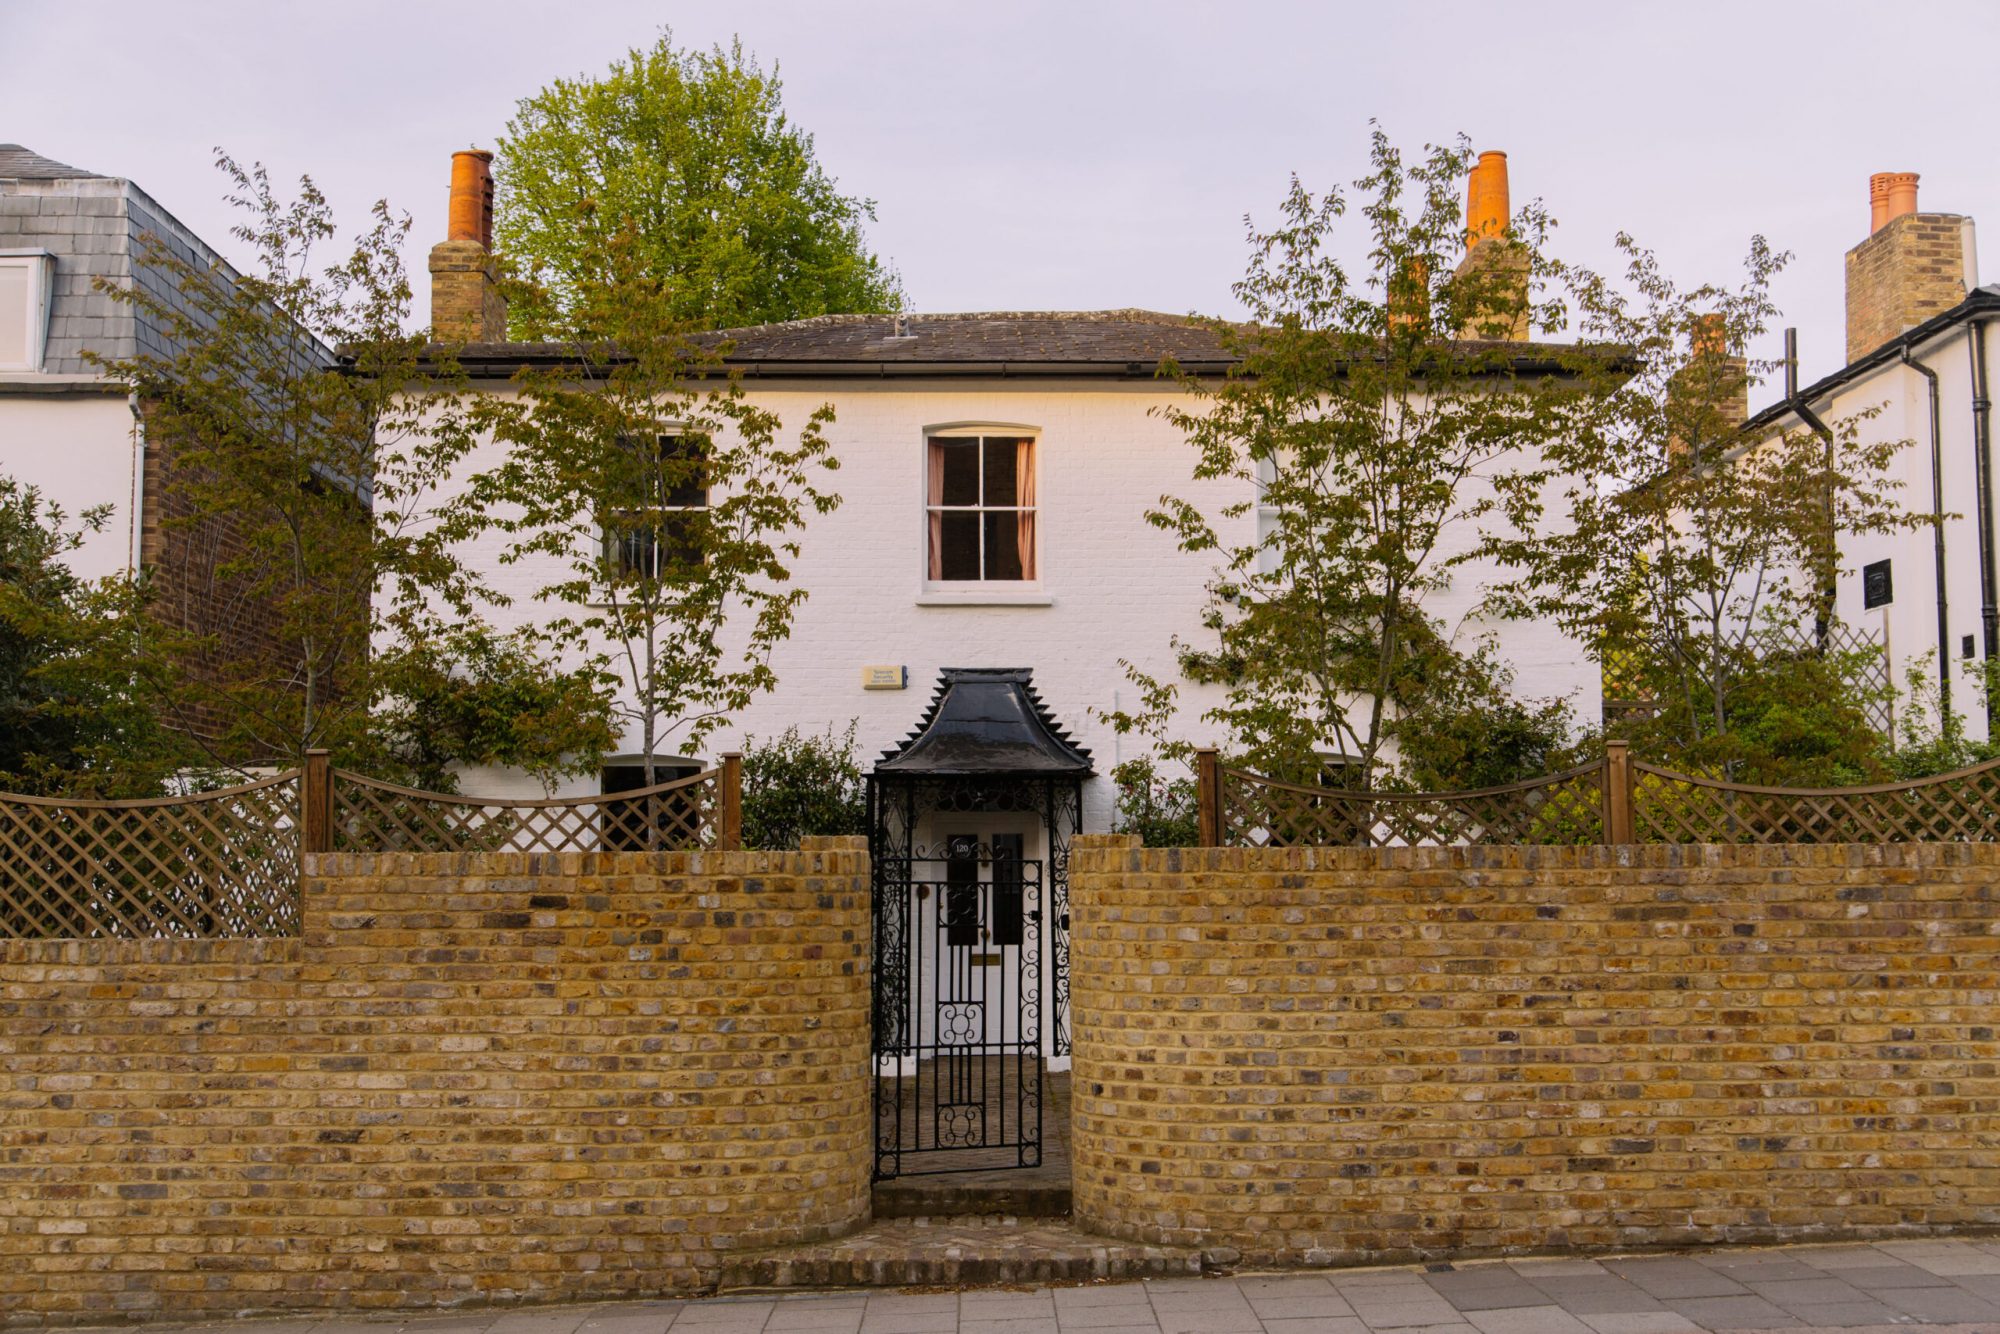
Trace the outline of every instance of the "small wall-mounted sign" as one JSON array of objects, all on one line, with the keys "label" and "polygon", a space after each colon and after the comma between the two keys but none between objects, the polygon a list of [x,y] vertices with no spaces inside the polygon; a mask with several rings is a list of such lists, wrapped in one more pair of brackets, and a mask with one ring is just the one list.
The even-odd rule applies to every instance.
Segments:
[{"label": "small wall-mounted sign", "polygon": [[907,668],[903,666],[874,665],[862,667],[862,687],[866,690],[901,690],[907,687]]},{"label": "small wall-mounted sign", "polygon": [[1893,598],[1891,560],[1884,559],[1863,566],[1862,570],[1865,610],[1892,603]]}]

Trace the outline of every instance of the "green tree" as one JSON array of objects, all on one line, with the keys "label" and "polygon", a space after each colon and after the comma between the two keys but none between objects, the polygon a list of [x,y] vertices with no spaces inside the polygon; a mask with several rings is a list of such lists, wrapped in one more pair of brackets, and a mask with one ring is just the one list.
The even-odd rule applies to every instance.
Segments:
[{"label": "green tree", "polygon": [[1861,429],[1872,413],[1750,438],[1743,434],[1746,394],[1761,372],[1743,352],[1776,316],[1768,286],[1788,258],[1754,237],[1740,286],[1681,287],[1630,236],[1618,237],[1629,262],[1622,285],[1580,269],[1569,274],[1584,347],[1616,349],[1616,356],[1580,361],[1579,372],[1599,383],[1575,401],[1571,427],[1550,443],[1565,486],[1549,503],[1557,518],[1536,537],[1499,544],[1500,554],[1521,574],[1502,594],[1510,614],[1548,618],[1594,652],[1621,695],[1642,704],[1616,727],[1648,758],[1704,773],[1765,782],[1837,781],[1866,775],[1881,740],[1869,722],[1867,652],[1846,652],[1829,622],[1836,555],[1850,537],[1928,521],[1899,513],[1888,465],[1907,441],[1872,441]]},{"label": "green tree", "polygon": [[111,507],[86,511],[76,522],[34,489],[0,477],[0,789],[17,792],[108,797],[157,796],[164,780],[192,756],[183,738],[162,728],[135,666],[148,660],[143,586],[122,576],[94,582],[77,577],[66,561],[90,533],[103,530]]},{"label": "green tree", "polygon": [[776,68],[766,74],[737,42],[705,52],[677,50],[665,31],[650,49],[634,49],[601,77],[560,80],[519,103],[496,150],[496,228],[499,250],[533,282],[510,305],[510,323],[517,338],[561,337],[588,286],[614,278],[602,266],[608,238],[629,225],[638,235],[647,273],[664,283],[675,319],[693,327],[720,328],[838,313],[899,310],[903,301],[897,274],[867,249],[861,224],[874,218],[872,201],[844,194],[815,158],[813,139],[786,119]]},{"label": "green tree", "polygon": [[627,227],[591,263],[608,278],[581,291],[572,319],[591,335],[570,340],[566,364],[521,372],[512,395],[487,397],[475,407],[474,418],[507,450],[504,462],[475,478],[469,492],[469,522],[492,526],[504,536],[502,563],[528,562],[541,580],[534,596],[556,610],[535,632],[542,643],[582,657],[586,669],[618,683],[615,712],[626,738],[641,745],[648,784],[657,779],[656,759],[674,751],[693,754],[708,734],[777,683],[770,661],[806,595],[791,573],[806,518],[839,504],[822,475],[838,466],[823,435],[833,411],[825,404],[806,418],[789,441],[780,417],[748,402],[738,383],[705,378],[720,369],[715,354],[691,338],[666,282],[650,273],[643,239]]},{"label": "green tree", "polygon": [[[1537,447],[1562,423],[1567,380],[1519,371],[1517,336],[1559,316],[1533,297],[1549,267],[1541,253],[1548,220],[1537,206],[1522,210],[1505,235],[1469,241],[1458,201],[1471,159],[1464,141],[1408,160],[1377,130],[1368,173],[1354,184],[1355,207],[1338,187],[1317,197],[1295,179],[1275,230],[1250,230],[1251,264],[1235,290],[1252,323],[1209,322],[1240,363],[1220,382],[1171,367],[1188,399],[1162,411],[1194,447],[1196,482],[1230,481],[1241,498],[1211,513],[1194,501],[1166,495],[1148,517],[1190,552],[1211,554],[1216,564],[1204,621],[1214,648],[1182,649],[1189,675],[1222,684],[1226,700],[1207,712],[1247,762],[1278,775],[1316,782],[1327,750],[1348,756],[1347,784],[1371,784],[1403,718],[1441,704],[1424,693],[1458,655],[1428,605],[1476,548],[1485,526],[1507,524],[1548,481]],[[1340,257],[1351,236],[1363,255],[1357,266]]]},{"label": "green tree", "polygon": [[[443,487],[470,446],[452,367],[434,362],[422,334],[408,332],[411,292],[401,257],[409,224],[380,203],[345,253],[322,259],[337,230],[331,208],[309,177],[290,201],[279,196],[261,165],[246,169],[217,154],[242,220],[232,233],[255,257],[247,273],[181,256],[152,239],[141,260],[165,281],[109,289],[166,333],[165,349],[101,363],[136,390],[146,410],[149,442],[164,458],[167,542],[203,567],[182,565],[153,607],[159,709],[222,765],[298,760],[308,748],[327,747],[339,765],[398,772],[375,712],[411,682],[411,648],[448,642],[454,627],[472,627],[489,595],[457,558]],[[604,725],[580,718],[572,740],[583,762]],[[528,677],[557,678],[555,665],[508,660]],[[258,627],[253,644],[236,631],[242,623]]]}]

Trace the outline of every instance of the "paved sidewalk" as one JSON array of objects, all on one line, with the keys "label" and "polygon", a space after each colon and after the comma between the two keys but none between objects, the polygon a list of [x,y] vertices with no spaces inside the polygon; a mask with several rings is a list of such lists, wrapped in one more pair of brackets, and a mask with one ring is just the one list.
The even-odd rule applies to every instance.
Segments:
[{"label": "paved sidewalk", "polygon": [[228,1322],[201,1326],[143,1325],[145,1334],[200,1330],[226,1334],[702,1334],[1373,1334],[1688,1334],[1694,1331],[1838,1330],[1886,1333],[1922,1328],[1933,1334],[2000,1334],[2000,1240],[1899,1242],[1721,1251],[1594,1260],[1554,1259],[1468,1263],[1435,1272],[1415,1267],[1160,1281],[1089,1287],[925,1292],[873,1291],[726,1297],[697,1301],[497,1309],[408,1318]]}]

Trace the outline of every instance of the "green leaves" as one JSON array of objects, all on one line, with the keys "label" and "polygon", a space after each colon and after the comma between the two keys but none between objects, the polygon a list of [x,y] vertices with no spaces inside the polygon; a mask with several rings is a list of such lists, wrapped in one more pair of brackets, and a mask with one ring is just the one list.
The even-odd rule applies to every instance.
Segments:
[{"label": "green leaves", "polygon": [[1753,237],[1739,285],[1679,286],[1631,236],[1618,237],[1629,261],[1622,284],[1577,268],[1564,271],[1584,340],[1571,361],[1587,389],[1548,448],[1561,482],[1543,500],[1561,518],[1536,539],[1494,544],[1517,573],[1500,598],[1509,614],[1547,618],[1589,647],[1631,709],[1618,727],[1647,758],[1697,772],[1771,783],[1826,783],[1880,771],[1874,755],[1884,742],[1869,721],[1869,685],[1880,673],[1828,647],[1837,554],[1852,536],[1915,526],[1928,520],[1902,512],[1888,466],[1909,441],[1879,439],[1867,426],[1872,410],[1817,428],[1801,418],[1751,436],[1743,433],[1748,392],[1772,367],[1749,361],[1743,351],[1777,318],[1769,286],[1789,258]]},{"label": "green leaves", "polygon": [[746,739],[743,760],[742,814],[744,846],[755,849],[795,849],[801,837],[866,834],[866,803],[862,772],[855,751],[856,724],[851,721],[844,733],[836,734],[831,728],[823,735],[802,734],[793,726],[771,740]]},{"label": "green leaves", "polygon": [[[1538,495],[1550,476],[1538,448],[1565,421],[1568,381],[1516,371],[1517,346],[1465,337],[1486,328],[1548,327],[1562,318],[1560,303],[1532,299],[1554,270],[1541,252],[1549,221],[1537,206],[1522,210],[1509,233],[1468,256],[1459,196],[1472,155],[1464,141],[1408,159],[1377,130],[1368,171],[1346,192],[1315,195],[1295,179],[1271,231],[1250,230],[1251,261],[1235,295],[1252,315],[1251,325],[1211,324],[1241,365],[1220,383],[1171,368],[1190,401],[1161,410],[1194,447],[1194,482],[1230,481],[1256,501],[1210,505],[1168,495],[1146,516],[1188,551],[1215,553],[1205,624],[1217,641],[1198,661],[1224,664],[1225,701],[1206,712],[1253,767],[1315,780],[1324,751],[1345,753],[1369,777],[1406,716],[1444,703],[1432,690],[1456,655],[1428,606],[1480,547],[1485,530],[1532,517],[1520,498]],[[1350,231],[1366,232],[1365,261],[1351,263]]]},{"label": "green leaves", "polygon": [[[161,458],[163,534],[147,619],[152,704],[224,766],[297,760],[309,748],[326,747],[344,767],[439,776],[444,764],[511,752],[545,773],[565,746],[582,758],[601,752],[606,724],[579,704],[543,713],[564,723],[529,743],[497,740],[465,722],[444,661],[424,661],[436,646],[468,651],[480,633],[475,613],[496,600],[457,554],[467,527],[445,500],[455,472],[473,444],[454,366],[434,358],[421,337],[407,333],[411,289],[401,259],[409,223],[379,203],[349,249],[328,265],[320,253],[337,233],[332,211],[309,177],[286,199],[263,170],[217,155],[242,221],[231,230],[256,259],[238,276],[149,240],[139,262],[153,280],[109,289],[165,333],[164,350],[103,362],[109,374],[133,386],[144,408],[148,448]],[[495,672],[560,681],[560,672],[525,661],[518,646],[473,656],[469,688],[495,686]],[[396,752],[410,736],[424,739],[415,758]],[[426,700],[448,716],[423,718]]]},{"label": "green leaves", "polygon": [[509,305],[516,337],[561,337],[576,331],[586,288],[615,277],[611,238],[628,227],[639,239],[644,272],[665,296],[674,319],[691,327],[730,327],[834,313],[896,310],[903,303],[898,276],[867,250],[861,224],[874,217],[871,201],[842,194],[814,157],[812,138],[787,122],[775,69],[768,75],[735,43],[727,50],[679,52],[665,31],[651,48],[633,50],[601,77],[559,81],[519,103],[495,154],[497,247],[532,281]]},{"label": "green leaves", "polygon": [[184,739],[160,727],[142,679],[149,658],[143,587],[120,577],[91,583],[76,576],[65,562],[87,532],[103,528],[105,511],[87,513],[78,525],[34,489],[0,477],[0,790],[105,797],[156,796],[164,780],[194,756]]}]

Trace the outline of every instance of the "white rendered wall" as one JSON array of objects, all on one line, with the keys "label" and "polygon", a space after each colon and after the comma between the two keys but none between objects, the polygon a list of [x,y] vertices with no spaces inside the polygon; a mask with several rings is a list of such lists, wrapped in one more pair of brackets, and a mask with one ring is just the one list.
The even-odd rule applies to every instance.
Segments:
[{"label": "white rendered wall", "polygon": [[[853,719],[865,768],[918,723],[943,667],[1027,667],[1051,712],[1093,755],[1100,776],[1139,746],[1096,720],[1089,712],[1136,705],[1121,657],[1164,679],[1177,679],[1172,637],[1205,643],[1199,620],[1211,558],[1180,554],[1171,535],[1147,525],[1142,514],[1164,492],[1194,500],[1212,513],[1237,495],[1222,484],[1189,481],[1193,452],[1176,429],[1150,412],[1178,394],[1158,384],[841,381],[747,388],[751,400],[795,428],[823,403],[832,402],[837,417],[826,433],[842,466],[827,479],[844,500],[838,511],[811,520],[794,574],[810,594],[773,663],[781,685],[701,747],[708,757],[795,725],[808,732],[843,728]],[[925,590],[924,447],[926,429],[948,422],[1035,427],[1038,447],[1040,605],[935,605]],[[1522,694],[1573,696],[1581,720],[1594,721],[1600,707],[1597,668],[1551,627],[1516,623],[1498,627],[1503,654],[1515,664]],[[492,617],[502,627],[549,613],[531,595],[553,572],[549,563],[500,565],[498,535],[487,535],[465,554],[514,603]],[[1465,568],[1428,609],[1452,629],[1483,594],[1481,572]],[[1220,692],[1184,683],[1180,733],[1198,742],[1215,738],[1197,716]],[[532,781],[481,770],[461,778],[467,793],[539,795]],[[1113,794],[1101,779],[1086,790],[1085,828],[1107,828]],[[907,690],[863,690],[863,666],[907,667]],[[498,461],[490,442],[466,464],[466,472]],[[1246,541],[1254,519],[1246,515],[1224,539]],[[586,778],[562,790],[595,791]]]},{"label": "white rendered wall", "polygon": [[[1938,374],[1941,466],[1945,520],[1947,624],[1954,703],[1975,739],[1986,736],[1986,723],[1976,690],[1963,671],[1962,639],[1973,636],[1975,662],[1983,657],[1976,442],[1974,434],[1968,330],[1961,328],[1927,345],[1914,355]],[[1909,668],[1920,667],[1928,696],[1936,700],[1937,590],[1932,529],[1927,526],[1888,534],[1855,536],[1844,542],[1836,607],[1842,620],[1886,634],[1894,683],[1902,689]],[[1890,471],[1902,485],[1893,498],[1906,511],[1928,515],[1933,510],[1928,386],[1922,374],[1893,362],[1841,389],[1820,412],[1829,425],[1870,408],[1881,407],[1879,415],[1859,427],[1864,438],[1881,441],[1909,440]],[[1884,557],[1892,561],[1893,601],[1885,607],[1865,609],[1860,568]],[[1990,382],[1995,335],[1989,331],[1987,352]]]},{"label": "white rendered wall", "polygon": [[125,573],[137,556],[133,514],[136,424],[123,394],[0,394],[0,474],[40,489],[44,499],[60,505],[74,528],[84,510],[100,505],[112,505],[114,513],[101,531],[89,534],[68,562],[79,575],[91,579]]}]

